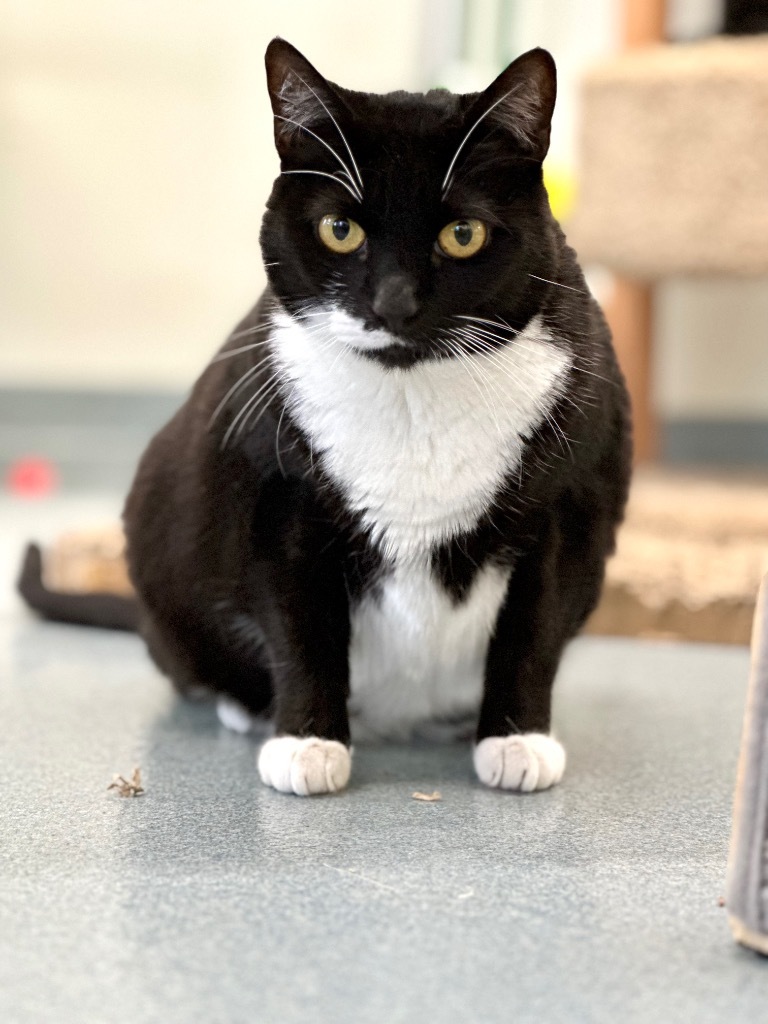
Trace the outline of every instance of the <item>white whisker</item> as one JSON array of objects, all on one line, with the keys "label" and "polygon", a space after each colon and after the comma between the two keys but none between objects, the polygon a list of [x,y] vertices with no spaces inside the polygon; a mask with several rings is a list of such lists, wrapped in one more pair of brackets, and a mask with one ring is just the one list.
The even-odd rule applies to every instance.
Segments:
[{"label": "white whisker", "polygon": [[223,360],[268,344],[271,342],[267,339],[233,349],[227,350],[218,354],[210,361],[209,365]]},{"label": "white whisker", "polygon": [[362,194],[352,176],[347,165],[331,145],[306,126],[295,120],[278,115],[273,115],[277,119],[296,126],[310,135],[323,145],[334,157],[341,166],[351,185],[357,193],[357,197],[362,203]]},{"label": "white whisker", "polygon": [[498,320],[496,321],[480,317],[463,315],[455,315],[455,319],[465,320],[467,321],[486,324],[498,328],[502,327],[505,328],[514,334],[519,334],[520,332],[510,327],[506,322]]},{"label": "white whisker", "polygon": [[449,166],[441,187],[442,191],[442,199],[444,200],[453,183],[451,177],[453,169],[460,154],[469,138],[481,122],[500,104],[516,90],[513,89],[508,91],[487,109],[475,122],[464,137],[457,150]]},{"label": "white whisker", "polygon": [[280,175],[289,175],[304,174],[320,176],[327,178],[343,186],[356,202],[359,201],[357,192],[344,180],[332,174],[325,172],[306,170],[293,170],[291,171],[282,171]]},{"label": "white whisker", "polygon": [[269,391],[273,384],[278,378],[278,372],[274,371],[252,396],[247,400],[231,422],[226,432],[222,441],[221,448],[224,449],[233,433],[256,404],[265,391]]},{"label": "white whisker", "polygon": [[275,449],[276,457],[283,479],[288,479],[281,459],[279,445],[279,438],[282,422],[286,409],[285,405],[284,405],[279,418],[276,430],[275,441]]},{"label": "white whisker", "polygon": [[213,413],[208,424],[208,430],[212,427],[218,416],[231,397],[245,385],[249,379],[255,375],[268,360],[271,356],[267,356],[245,371],[229,389],[219,403]]},{"label": "white whisker", "polygon": [[252,335],[261,331],[269,329],[273,326],[270,322],[265,324],[260,324],[230,335],[226,342],[240,339],[240,338]]},{"label": "white whisker", "polygon": [[331,112],[321,98],[315,91],[300,75],[297,75],[302,84],[312,93],[321,105],[328,115],[336,128],[346,148],[356,175],[360,188],[361,193],[364,187],[360,172],[349,145],[338,123]]},{"label": "white whisker", "polygon": [[[246,429],[254,430],[259,421],[267,410],[272,400],[279,391],[285,379],[284,374],[278,374],[268,391],[264,394],[259,402],[252,406],[249,412],[240,427],[237,434],[238,437],[245,433]],[[248,422],[251,418],[253,414],[260,405],[260,410],[256,418],[249,426]]]},{"label": "white whisker", "polygon": [[581,294],[591,294],[587,291],[570,286],[529,273],[528,276],[537,280],[568,290]]}]

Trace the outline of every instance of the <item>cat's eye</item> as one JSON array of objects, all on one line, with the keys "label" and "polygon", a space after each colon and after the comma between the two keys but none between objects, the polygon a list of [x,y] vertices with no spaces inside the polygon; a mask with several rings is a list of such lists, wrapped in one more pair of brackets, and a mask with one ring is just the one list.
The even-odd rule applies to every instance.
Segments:
[{"label": "cat's eye", "polygon": [[318,232],[320,239],[325,246],[332,251],[341,254],[349,254],[358,250],[365,241],[366,236],[362,227],[354,221],[345,217],[332,214],[323,217],[318,224]]},{"label": "cat's eye", "polygon": [[438,237],[438,246],[443,253],[451,258],[462,259],[475,255],[486,243],[488,236],[488,229],[482,221],[474,218],[468,218],[451,222],[442,229]]}]

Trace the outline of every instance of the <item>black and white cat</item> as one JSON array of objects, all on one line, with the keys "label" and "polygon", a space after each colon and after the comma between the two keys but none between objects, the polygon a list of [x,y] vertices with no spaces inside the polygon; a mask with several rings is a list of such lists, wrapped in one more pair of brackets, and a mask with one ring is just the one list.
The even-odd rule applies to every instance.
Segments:
[{"label": "black and white cat", "polygon": [[550,787],[564,773],[564,748],[549,734],[552,685],[562,650],[595,605],[626,497],[630,460],[627,398],[604,320],[550,211],[541,176],[555,97],[555,64],[543,49],[519,57],[483,94],[363,94],[331,85],[286,41],[273,40],[265,60],[281,169],[268,202],[260,238],[270,286],[201,376],[186,403],[152,442],[140,465],[125,511],[130,568],[141,606],[142,629],[155,660],[182,691],[206,686],[220,694],[220,717],[233,728],[247,728],[251,715],[271,714],[276,734],[262,745],[257,762],[263,782],[282,791],[305,795],[340,790],[350,778],[351,738],[476,730],[475,770],[486,785],[523,792]]}]

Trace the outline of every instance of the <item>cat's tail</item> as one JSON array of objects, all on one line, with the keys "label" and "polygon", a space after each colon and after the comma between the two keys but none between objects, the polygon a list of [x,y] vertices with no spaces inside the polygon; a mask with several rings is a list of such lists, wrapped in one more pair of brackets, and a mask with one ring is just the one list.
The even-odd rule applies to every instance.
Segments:
[{"label": "cat's tail", "polygon": [[43,565],[41,549],[37,544],[29,543],[26,548],[17,584],[18,592],[27,604],[46,619],[73,624],[137,632],[139,615],[138,601],[134,598],[103,592],[93,592],[79,593],[50,590],[46,587],[43,577]]}]

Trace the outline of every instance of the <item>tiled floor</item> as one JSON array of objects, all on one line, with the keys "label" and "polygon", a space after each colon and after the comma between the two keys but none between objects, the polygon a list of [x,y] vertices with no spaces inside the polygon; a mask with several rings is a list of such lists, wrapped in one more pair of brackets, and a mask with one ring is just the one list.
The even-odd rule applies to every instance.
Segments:
[{"label": "tiled floor", "polygon": [[[554,791],[525,798],[486,791],[473,781],[466,747],[358,748],[351,790],[337,797],[301,800],[262,789],[254,771],[255,741],[224,732],[208,705],[181,705],[157,675],[136,638],[35,622],[18,605],[8,587],[24,537],[49,536],[60,526],[114,516],[120,503],[108,496],[39,505],[0,503],[0,786],[0,1019],[6,1024],[262,1024],[298,1022],[612,1022],[754,1022],[765,1018],[768,962],[732,944],[722,906],[733,784],[747,672],[746,650],[587,639],[573,644],[559,678],[555,723],[571,758],[565,781]],[[114,772],[128,772],[136,763],[142,767],[147,794],[123,800],[105,789]],[[441,802],[417,803],[411,793],[438,788]]]}]

